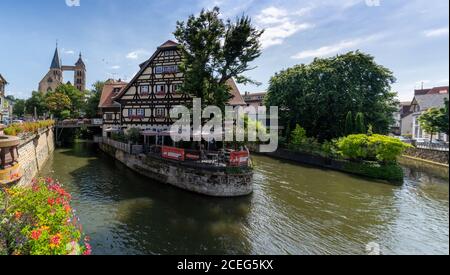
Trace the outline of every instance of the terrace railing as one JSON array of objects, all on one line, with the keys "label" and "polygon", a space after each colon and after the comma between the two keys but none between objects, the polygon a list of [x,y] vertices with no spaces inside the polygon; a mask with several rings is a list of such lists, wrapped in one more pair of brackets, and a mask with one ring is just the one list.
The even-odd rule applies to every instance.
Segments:
[{"label": "terrace railing", "polygon": [[113,140],[109,138],[103,138],[103,143],[115,148],[119,150],[121,150],[127,153],[131,154],[132,150],[131,148],[131,144],[121,142]]}]

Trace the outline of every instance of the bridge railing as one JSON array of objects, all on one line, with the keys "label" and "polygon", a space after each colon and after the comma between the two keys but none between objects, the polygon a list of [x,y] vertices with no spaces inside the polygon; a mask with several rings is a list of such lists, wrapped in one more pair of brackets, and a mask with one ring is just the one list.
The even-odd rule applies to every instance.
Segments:
[{"label": "bridge railing", "polygon": [[103,125],[103,120],[101,119],[80,119],[78,120],[68,120],[58,121],[56,125],[58,126],[56,127],[79,127],[84,125],[95,126],[99,126]]}]

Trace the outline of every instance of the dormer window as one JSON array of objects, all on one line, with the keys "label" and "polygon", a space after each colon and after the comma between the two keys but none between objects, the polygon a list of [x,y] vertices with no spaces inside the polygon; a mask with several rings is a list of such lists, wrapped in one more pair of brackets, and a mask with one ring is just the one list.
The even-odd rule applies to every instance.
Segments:
[{"label": "dormer window", "polygon": [[115,88],[114,87],[113,92],[115,95],[119,93],[121,89],[119,88]]}]

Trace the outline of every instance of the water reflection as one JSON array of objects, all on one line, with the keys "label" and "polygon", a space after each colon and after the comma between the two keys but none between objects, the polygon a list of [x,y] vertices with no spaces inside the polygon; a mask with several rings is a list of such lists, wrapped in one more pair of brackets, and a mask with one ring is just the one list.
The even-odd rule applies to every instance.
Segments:
[{"label": "water reflection", "polygon": [[254,195],[242,198],[222,199],[205,197],[191,193],[141,177],[84,142],[78,143],[72,148],[58,150],[46,166],[43,174],[53,176],[61,180],[74,195],[74,205],[78,210],[86,231],[91,235],[95,254],[364,254],[366,244],[373,241],[380,243],[384,254],[411,254],[428,253],[448,254],[448,180],[420,172],[408,171],[404,187],[392,186],[336,172],[307,167],[259,156],[254,157],[256,167],[254,180],[255,190]]}]

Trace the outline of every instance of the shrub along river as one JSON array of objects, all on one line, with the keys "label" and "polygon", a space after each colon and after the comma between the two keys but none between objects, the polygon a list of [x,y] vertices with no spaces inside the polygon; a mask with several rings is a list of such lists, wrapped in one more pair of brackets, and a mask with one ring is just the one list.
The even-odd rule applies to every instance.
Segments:
[{"label": "shrub along river", "polygon": [[255,193],[248,197],[225,199],[204,197],[153,181],[136,174],[111,158],[98,151],[93,144],[79,142],[70,148],[58,149],[43,169],[42,175],[59,179],[74,198],[73,205],[77,210],[85,231],[92,238],[93,254],[331,254],[365,254],[367,244],[373,242],[378,243],[383,254],[449,254],[449,190],[448,169],[425,169],[417,163],[405,163],[405,182],[403,186],[394,186],[346,174],[304,166],[260,156],[252,157],[256,166],[254,179]]}]

